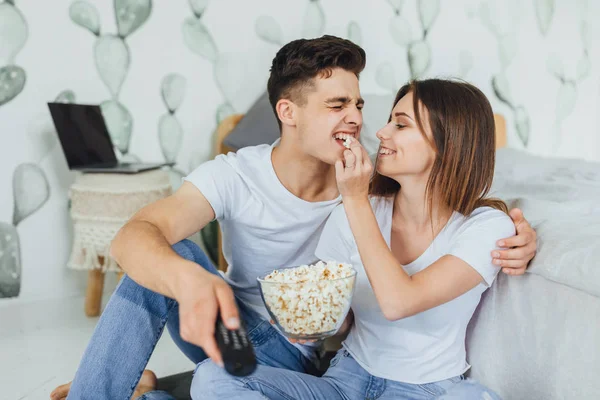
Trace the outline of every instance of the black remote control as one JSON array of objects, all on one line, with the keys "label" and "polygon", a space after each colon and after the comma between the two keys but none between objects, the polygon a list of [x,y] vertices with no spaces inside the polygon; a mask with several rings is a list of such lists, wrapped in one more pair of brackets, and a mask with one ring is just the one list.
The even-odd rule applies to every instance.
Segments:
[{"label": "black remote control", "polygon": [[223,323],[219,315],[217,319],[215,331],[216,342],[221,353],[225,369],[229,374],[240,377],[249,375],[255,371],[257,364],[252,344],[248,339],[246,330],[242,321],[240,324],[240,328],[236,330],[229,330]]}]

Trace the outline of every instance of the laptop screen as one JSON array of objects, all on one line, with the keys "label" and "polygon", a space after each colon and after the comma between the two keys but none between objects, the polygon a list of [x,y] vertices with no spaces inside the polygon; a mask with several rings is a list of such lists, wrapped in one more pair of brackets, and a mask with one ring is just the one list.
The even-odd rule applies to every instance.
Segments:
[{"label": "laptop screen", "polygon": [[100,107],[96,105],[89,105],[58,103],[48,103],[57,133],[66,159],[70,169],[77,167],[84,167],[98,164],[117,165],[117,160],[114,150]]}]

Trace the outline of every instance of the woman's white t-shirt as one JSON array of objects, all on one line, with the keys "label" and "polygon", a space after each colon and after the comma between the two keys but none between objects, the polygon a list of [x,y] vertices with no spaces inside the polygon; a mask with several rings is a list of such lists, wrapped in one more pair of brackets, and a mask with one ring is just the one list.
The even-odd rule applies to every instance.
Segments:
[{"label": "woman's white t-shirt", "polygon": [[[357,271],[357,280],[352,305],[356,322],[343,345],[364,369],[374,376],[412,384],[421,384],[439,381],[460,375],[470,368],[466,360],[465,339],[467,326],[480,300],[481,295],[493,282],[499,270],[492,262],[491,253],[496,247],[497,240],[515,235],[515,227],[509,216],[502,212],[488,207],[477,208],[468,218],[455,211],[447,224],[421,256],[403,268],[410,276],[426,268],[444,255],[452,255],[465,261],[482,276],[483,282],[458,298],[416,315],[392,322],[385,318],[379,306],[365,271],[347,219],[343,205],[339,205],[332,213],[324,229],[316,251],[318,259],[351,263]],[[371,202],[377,220],[386,243],[390,246],[393,203],[393,198],[373,198]]]}]

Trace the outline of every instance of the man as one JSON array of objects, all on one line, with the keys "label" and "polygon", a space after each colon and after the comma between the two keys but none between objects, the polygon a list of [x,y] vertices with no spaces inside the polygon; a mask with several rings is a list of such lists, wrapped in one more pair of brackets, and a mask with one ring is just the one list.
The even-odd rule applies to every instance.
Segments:
[{"label": "man", "polygon": [[[191,173],[176,194],[141,209],[119,232],[112,243],[111,254],[127,273],[113,295],[100,320],[70,388],[69,399],[105,398],[118,399],[139,395],[155,386],[153,376],[147,375],[135,394],[136,386],[165,324],[181,350],[196,364],[208,358],[222,365],[222,360],[214,340],[214,327],[218,312],[228,328],[237,329],[240,317],[245,323],[259,363],[302,372],[316,373],[314,346],[289,343],[270,323],[256,284],[256,277],[277,268],[306,264],[315,261],[314,252],[324,222],[341,199],[336,185],[334,164],[343,152],[343,137],[359,138],[362,122],[362,101],[357,80],[366,63],[364,50],[350,41],[330,36],[311,40],[296,40],[281,48],[273,60],[268,86],[269,97],[281,129],[281,140],[273,144],[249,147],[205,163]],[[536,250],[535,233],[519,212],[513,212],[518,235],[507,239],[503,247],[519,247],[501,253],[498,258],[509,274],[522,274]],[[219,220],[223,235],[223,251],[230,267],[224,280],[196,245],[184,240],[215,218]],[[63,398],[69,389],[68,385],[55,390],[56,399]],[[171,398],[165,393],[152,392],[152,398]]]}]

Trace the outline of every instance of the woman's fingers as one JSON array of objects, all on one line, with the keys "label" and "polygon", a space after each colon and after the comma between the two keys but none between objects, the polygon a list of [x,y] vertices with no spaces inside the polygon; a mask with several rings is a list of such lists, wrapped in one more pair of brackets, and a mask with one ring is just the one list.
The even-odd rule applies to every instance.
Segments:
[{"label": "woman's fingers", "polygon": [[367,172],[372,171],[372,163],[370,158],[366,150],[358,140],[353,139],[350,146],[350,149],[353,153],[356,159],[356,165],[360,167],[364,167],[363,169]]},{"label": "woman's fingers", "polygon": [[344,165],[346,169],[351,169],[355,167],[356,165],[356,157],[353,151],[349,150],[345,150],[343,154],[344,158]]},{"label": "woman's fingers", "polygon": [[364,151],[362,146],[357,140],[352,140],[350,149],[344,150],[342,160],[338,160],[335,165],[337,185],[340,193],[343,197],[368,195],[368,190],[371,173],[373,169],[370,160],[363,160]]},{"label": "woman's fingers", "polygon": [[363,148],[359,141],[355,139],[352,139],[350,146],[350,150],[353,154],[354,155],[356,164],[360,166],[363,164]]}]

